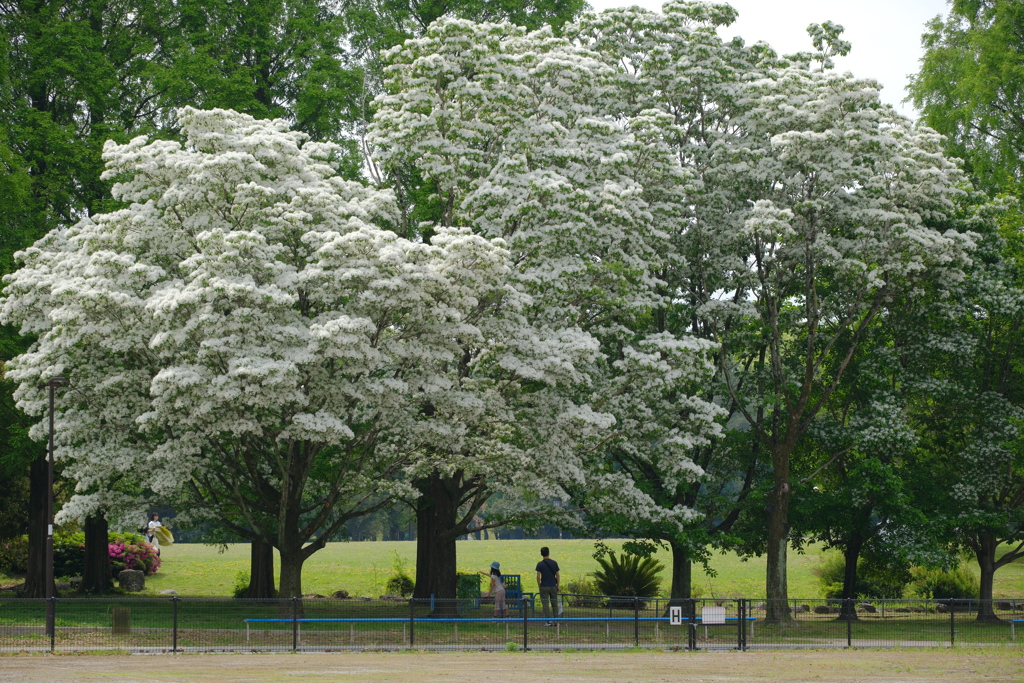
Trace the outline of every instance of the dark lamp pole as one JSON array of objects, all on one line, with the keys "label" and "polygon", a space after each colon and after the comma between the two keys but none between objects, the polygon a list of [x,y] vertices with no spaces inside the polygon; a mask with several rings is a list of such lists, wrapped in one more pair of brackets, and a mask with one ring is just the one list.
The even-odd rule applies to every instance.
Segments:
[{"label": "dark lamp pole", "polygon": [[48,381],[49,393],[49,439],[48,462],[47,515],[48,524],[46,546],[46,596],[47,600],[46,623],[47,636],[53,639],[55,635],[54,582],[53,547],[54,495],[54,427],[55,393],[56,388],[63,385],[67,380],[61,376],[55,376]]}]

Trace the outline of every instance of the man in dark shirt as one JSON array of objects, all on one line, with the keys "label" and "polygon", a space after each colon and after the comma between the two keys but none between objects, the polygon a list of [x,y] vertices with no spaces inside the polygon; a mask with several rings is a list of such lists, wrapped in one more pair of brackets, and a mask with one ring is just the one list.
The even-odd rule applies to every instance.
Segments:
[{"label": "man in dark shirt", "polygon": [[553,627],[553,614],[557,615],[557,606],[560,583],[560,570],[557,562],[549,558],[549,547],[541,547],[542,560],[536,567],[538,587],[543,608],[544,617],[548,620],[544,625]]}]

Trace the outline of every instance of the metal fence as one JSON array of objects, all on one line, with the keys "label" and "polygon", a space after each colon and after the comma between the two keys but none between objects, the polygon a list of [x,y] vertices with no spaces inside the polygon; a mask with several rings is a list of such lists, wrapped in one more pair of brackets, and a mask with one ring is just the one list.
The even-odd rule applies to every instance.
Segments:
[{"label": "metal fence", "polygon": [[63,651],[195,652],[200,651],[290,651],[516,649],[540,650],[656,648],[670,650],[757,650],[799,648],[985,646],[1019,646],[1024,640],[1024,600],[975,601],[883,600],[846,602],[831,600],[791,600],[770,613],[766,601],[746,599],[678,600],[562,594],[556,614],[545,617],[535,595],[525,594],[498,617],[486,600],[421,600],[319,599],[259,600],[207,598],[62,598],[53,600],[54,629],[46,627],[47,600],[0,598],[0,652]]}]

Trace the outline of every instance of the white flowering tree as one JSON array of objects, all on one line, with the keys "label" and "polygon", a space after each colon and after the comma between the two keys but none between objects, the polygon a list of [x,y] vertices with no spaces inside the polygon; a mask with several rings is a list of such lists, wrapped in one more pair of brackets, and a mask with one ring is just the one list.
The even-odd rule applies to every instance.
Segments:
[{"label": "white flowering tree", "polygon": [[[679,336],[689,333],[714,343],[718,373],[702,395],[729,412],[729,423],[748,431],[751,437],[701,445],[692,460],[711,469],[717,453],[739,466],[732,471],[735,488],[747,486],[758,459],[765,459],[772,479],[766,498],[769,619],[789,618],[785,608],[791,460],[814,421],[832,397],[864,335],[886,306],[915,301],[925,281],[932,290],[947,291],[960,279],[970,241],[947,229],[957,224],[960,173],[941,154],[937,135],[914,127],[879,101],[875,83],[832,72],[831,58],[850,49],[840,38],[842,28],[830,23],[809,27],[815,51],[780,58],[767,45],[720,41],[715,31],[736,17],[728,6],[691,2],[669,2],[661,15],[634,9],[613,10],[582,21],[568,32],[616,68],[620,82],[618,112],[635,122],[647,121],[671,150],[677,167],[675,178],[666,169],[644,186],[670,198],[673,181],[684,198],[681,208],[661,222],[671,243],[663,278],[673,305],[665,310],[665,328]],[[737,510],[718,504],[717,513],[727,520]],[[747,457],[735,451],[753,445]]]},{"label": "white flowering tree", "polygon": [[[515,265],[512,277],[524,298],[519,319],[507,334],[525,338],[517,359],[543,353],[544,365],[502,365],[503,375],[491,379],[506,392],[482,420],[464,422],[465,434],[478,434],[489,425],[503,423],[504,437],[493,441],[518,456],[507,460],[516,467],[501,473],[463,447],[463,469],[451,473],[451,445],[420,461],[422,479],[432,489],[421,498],[418,591],[435,591],[426,566],[446,542],[454,561],[454,537],[470,529],[449,511],[439,520],[431,516],[453,507],[461,495],[467,520],[486,496],[513,481],[534,497],[578,500],[628,508],[634,513],[687,517],[683,507],[664,513],[630,480],[594,464],[609,443],[664,437],[660,452],[673,476],[688,478],[699,473],[684,453],[686,440],[714,430],[715,409],[667,385],[662,370],[681,382],[703,375],[702,346],[644,329],[644,323],[666,300],[657,276],[667,245],[659,220],[673,212],[660,194],[647,188],[650,167],[664,169],[667,149],[650,131],[649,121],[615,120],[617,72],[593,52],[544,30],[529,33],[511,26],[449,21],[435,23],[423,37],[391,52],[391,95],[378,99],[378,113],[368,138],[375,150],[375,175],[398,193],[409,233],[448,225],[465,226],[484,236],[504,238]],[[643,416],[685,404],[700,413],[683,426],[650,427]],[[477,363],[461,382],[467,388],[489,369]],[[417,220],[427,214],[434,219],[425,225]],[[477,354],[467,346],[467,359]],[[571,370],[576,376],[557,379]]]},{"label": "white flowering tree", "polygon": [[[786,569],[791,458],[818,414],[828,405],[863,337],[883,309],[897,301],[914,302],[926,281],[933,290],[947,291],[961,279],[971,240],[950,229],[955,223],[961,175],[942,155],[937,134],[916,128],[878,100],[877,84],[828,71],[828,56],[835,46],[819,36],[818,64],[800,54],[744,88],[736,136],[717,147],[702,178],[705,187],[725,188],[726,194],[708,202],[697,222],[709,231],[732,239],[733,249],[724,256],[733,267],[730,285],[707,297],[703,310],[723,351],[721,359],[726,388],[771,459],[774,480],[767,496],[767,586],[769,619],[788,619]],[[751,366],[733,363],[733,349],[754,345],[765,350]]]},{"label": "white flowering tree", "polygon": [[280,595],[301,596],[301,566],[348,518],[380,508],[402,484],[389,485],[416,447],[415,419],[425,390],[442,382],[440,368],[458,359],[458,339],[480,336],[467,317],[488,298],[501,298],[508,254],[499,245],[460,230],[439,230],[432,245],[407,241],[385,228],[397,220],[392,194],[338,179],[332,165],[333,145],[311,143],[280,121],[260,121],[224,110],[177,112],[186,143],[137,139],[125,145],[109,143],[104,154],[121,210],[83,220],[71,229],[57,230],[20,255],[23,267],[7,279],[2,319],[39,338],[30,350],[8,364],[20,407],[31,415],[43,415],[46,399],[40,383],[59,373],[70,380],[57,405],[58,457],[78,491],[61,514],[80,518],[99,505],[131,509],[148,500],[179,500],[191,516],[212,518],[237,535],[277,547],[281,556]]},{"label": "white flowering tree", "polygon": [[[591,489],[587,505],[591,521],[603,530],[667,544],[672,553],[671,598],[690,598],[693,561],[707,562],[709,546],[719,544],[737,520],[756,481],[759,447],[742,428],[738,404],[724,396],[719,348],[701,309],[710,294],[728,286],[729,269],[721,257],[732,249],[729,234],[708,232],[698,220],[713,197],[727,194],[728,188],[705,186],[702,175],[716,146],[735,135],[736,100],[748,79],[757,74],[765,49],[721,40],[716,28],[735,19],[735,10],[725,5],[672,2],[659,13],[635,7],[611,10],[582,18],[566,32],[614,70],[617,85],[605,110],[626,120],[644,147],[645,157],[637,175],[667,245],[656,265],[662,303],[637,331],[648,338],[619,363],[646,359],[647,373],[638,367],[608,383],[613,411],[626,427],[591,467],[618,484]],[[746,363],[757,348],[733,350],[735,362]],[[636,501],[612,495],[615,490],[639,492]],[[650,341],[670,341],[668,348]],[[679,362],[690,368],[681,373]]]}]

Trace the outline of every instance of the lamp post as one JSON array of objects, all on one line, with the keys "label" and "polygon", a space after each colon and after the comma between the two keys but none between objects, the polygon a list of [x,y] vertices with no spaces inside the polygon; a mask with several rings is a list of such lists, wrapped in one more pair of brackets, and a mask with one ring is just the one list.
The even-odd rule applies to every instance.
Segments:
[{"label": "lamp post", "polygon": [[49,438],[48,461],[47,514],[46,566],[46,626],[47,636],[51,638],[51,642],[55,635],[54,581],[53,546],[54,498],[54,421],[55,389],[67,382],[63,376],[55,376],[48,381],[49,393]]}]

